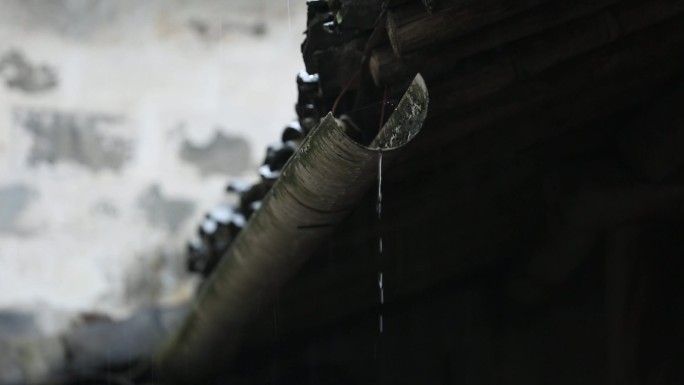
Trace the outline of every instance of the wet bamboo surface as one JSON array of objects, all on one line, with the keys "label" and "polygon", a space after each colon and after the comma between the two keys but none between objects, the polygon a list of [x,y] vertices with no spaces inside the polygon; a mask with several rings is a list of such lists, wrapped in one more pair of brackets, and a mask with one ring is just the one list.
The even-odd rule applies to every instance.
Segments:
[{"label": "wet bamboo surface", "polygon": [[277,295],[278,291],[348,215],[377,178],[378,157],[382,156],[391,162],[398,152],[417,135],[427,114],[428,96],[422,76],[417,75],[392,115],[368,147],[355,142],[346,132],[346,126],[331,114],[327,115],[306,139],[285,166],[280,176],[246,226],[224,255],[208,282],[192,305],[192,311],[179,331],[165,346],[158,357],[158,365],[165,372],[167,381],[182,383],[205,380],[218,374],[216,355],[222,356],[221,362],[229,362],[240,344],[245,328]]}]

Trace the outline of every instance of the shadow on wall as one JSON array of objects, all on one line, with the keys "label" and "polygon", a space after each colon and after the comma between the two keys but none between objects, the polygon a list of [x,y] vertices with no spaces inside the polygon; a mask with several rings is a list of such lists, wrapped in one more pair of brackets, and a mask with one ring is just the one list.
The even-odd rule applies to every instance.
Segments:
[{"label": "shadow on wall", "polygon": [[54,164],[61,161],[71,161],[95,171],[103,169],[119,170],[129,158],[131,144],[127,141],[101,132],[103,126],[116,125],[124,122],[122,117],[103,114],[53,111],[27,108],[16,108],[13,113],[16,126],[23,127],[33,138],[33,144],[27,162],[33,166],[43,163]]},{"label": "shadow on wall", "polygon": [[173,232],[177,230],[194,211],[195,205],[192,201],[181,199],[166,198],[162,193],[160,186],[155,183],[146,189],[141,195],[138,200],[138,205],[145,213],[146,218],[151,225],[161,227]]},{"label": "shadow on wall", "polygon": [[17,227],[16,222],[23,211],[38,194],[34,189],[22,184],[18,184],[0,187],[0,233],[7,233],[15,235],[26,235],[24,231]]},{"label": "shadow on wall", "polygon": [[205,145],[196,145],[190,142],[186,139],[182,144],[180,151],[180,158],[193,165],[199,169],[202,174],[216,173],[224,175],[239,175],[250,168],[250,149],[249,145],[245,139],[241,137],[227,136],[222,132],[217,130],[209,143]]},{"label": "shadow on wall", "polygon": [[52,67],[42,64],[34,64],[29,61],[20,50],[12,49],[0,55],[0,79],[4,80],[5,84],[8,88],[14,89],[28,93],[37,93],[51,90],[57,86],[58,82],[57,75]]}]

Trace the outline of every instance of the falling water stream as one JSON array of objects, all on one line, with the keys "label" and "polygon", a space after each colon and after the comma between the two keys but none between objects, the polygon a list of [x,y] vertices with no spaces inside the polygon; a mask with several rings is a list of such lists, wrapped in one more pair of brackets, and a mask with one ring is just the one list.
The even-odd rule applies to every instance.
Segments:
[{"label": "falling water stream", "polygon": [[291,19],[290,4],[290,0],[287,0],[287,4],[288,22],[288,32],[291,37]]},{"label": "falling water stream", "polygon": [[[378,239],[378,248],[380,264],[378,275],[378,285],[380,305],[379,316],[379,333],[383,334],[383,319],[382,306],[384,303],[384,295],[382,263],[383,243],[382,234],[379,234]],[[378,180],[377,203],[376,207],[378,218],[378,224],[381,220],[382,214],[382,150],[379,150],[378,155]]]},{"label": "falling water stream", "polygon": [[378,150],[378,182],[376,208],[377,213],[378,227],[378,271],[377,280],[379,300],[378,313],[378,324],[379,326],[375,349],[375,357],[378,362],[378,383],[380,384],[384,383],[383,378],[383,362],[381,344],[382,346],[382,336],[384,329],[383,311],[384,303],[384,289],[385,285],[383,268],[384,264],[383,257],[383,242],[382,233],[380,230],[380,225],[382,217],[382,163],[383,155],[382,150]]}]

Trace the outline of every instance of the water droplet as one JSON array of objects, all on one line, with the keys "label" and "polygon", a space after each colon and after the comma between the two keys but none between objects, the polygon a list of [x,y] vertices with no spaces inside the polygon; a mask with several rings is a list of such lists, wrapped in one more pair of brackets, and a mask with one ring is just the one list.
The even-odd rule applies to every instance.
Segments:
[{"label": "water droplet", "polygon": [[378,219],[382,218],[381,217],[382,211],[382,161],[383,155],[382,150],[378,150],[378,186],[377,205],[377,209]]}]

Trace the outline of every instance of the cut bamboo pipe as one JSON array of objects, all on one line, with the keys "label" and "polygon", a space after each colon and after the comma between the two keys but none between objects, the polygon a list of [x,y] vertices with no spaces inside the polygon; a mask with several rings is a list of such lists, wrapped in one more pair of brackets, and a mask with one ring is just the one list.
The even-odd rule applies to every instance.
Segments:
[{"label": "cut bamboo pipe", "polygon": [[226,367],[239,345],[245,325],[256,316],[274,296],[279,288],[307,259],[357,204],[377,177],[378,152],[383,152],[383,162],[391,160],[396,151],[409,142],[419,131],[427,113],[428,93],[422,77],[417,75],[393,114],[378,135],[372,148],[360,145],[347,136],[342,123],[329,113],[305,140],[284,168],[280,177],[263,201],[261,209],[256,212],[222,259],[215,272],[197,299],[193,310],[181,329],[162,350],[157,359],[158,365],[168,381],[176,383],[204,383]]}]

